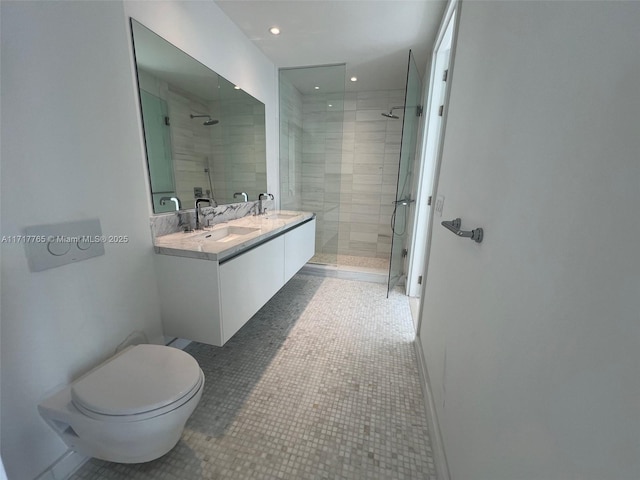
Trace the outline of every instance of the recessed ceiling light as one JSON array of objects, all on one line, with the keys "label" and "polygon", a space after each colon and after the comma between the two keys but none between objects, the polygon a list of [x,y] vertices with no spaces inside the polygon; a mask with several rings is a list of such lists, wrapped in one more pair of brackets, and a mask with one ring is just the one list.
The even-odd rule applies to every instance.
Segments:
[{"label": "recessed ceiling light", "polygon": [[333,105],[332,104],[328,104],[328,106],[330,109]]},{"label": "recessed ceiling light", "polygon": [[279,35],[281,32],[278,26],[273,26],[269,28],[269,32],[274,35]]},{"label": "recessed ceiling light", "polygon": [[319,90],[321,88],[318,86],[314,86],[315,91],[316,90]]},{"label": "recessed ceiling light", "polygon": [[356,76],[352,76],[350,79],[351,82],[356,82],[358,80]]},{"label": "recessed ceiling light", "polygon": [[242,88],[237,85],[236,86],[235,84],[234,89],[239,90]]}]

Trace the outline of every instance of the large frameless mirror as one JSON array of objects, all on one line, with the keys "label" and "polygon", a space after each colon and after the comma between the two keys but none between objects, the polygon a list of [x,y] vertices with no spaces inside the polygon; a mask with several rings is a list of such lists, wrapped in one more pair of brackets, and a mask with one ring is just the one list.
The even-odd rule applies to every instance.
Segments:
[{"label": "large frameless mirror", "polygon": [[266,163],[265,108],[262,103],[135,20],[131,19],[132,32],[147,158],[154,214],[175,210],[179,202],[181,209],[192,208],[197,198],[211,198],[217,205],[245,201],[244,195],[233,195],[242,192],[246,193],[249,200],[256,200],[259,193],[267,191]]}]

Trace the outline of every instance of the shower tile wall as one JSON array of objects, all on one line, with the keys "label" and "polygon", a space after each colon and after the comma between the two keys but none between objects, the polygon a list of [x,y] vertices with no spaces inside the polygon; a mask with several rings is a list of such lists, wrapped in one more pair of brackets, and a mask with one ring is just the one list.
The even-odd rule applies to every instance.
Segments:
[{"label": "shower tile wall", "polygon": [[401,118],[396,120],[386,118],[380,114],[404,103],[404,90],[394,90],[348,93],[336,95],[320,94],[303,95],[285,79],[281,77],[280,90],[280,146],[281,206],[286,209],[301,209],[317,212],[318,218],[316,254],[331,253],[338,255],[388,259],[391,251],[391,218],[396,189],[402,129],[402,110],[395,111]]},{"label": "shower tile wall", "polygon": [[396,189],[402,130],[402,109],[394,110],[400,119],[389,119],[380,114],[404,103],[404,90],[377,91],[350,93],[345,94],[345,115],[342,157],[341,203],[338,254],[382,258],[389,259],[391,248],[391,229],[390,225]]},{"label": "shower tile wall", "polygon": [[338,232],[342,192],[341,185],[342,142],[344,117],[343,112],[343,93],[333,94],[304,95],[302,109],[303,128],[302,143],[302,210],[317,212],[321,227],[316,233],[316,242],[320,247],[315,250],[319,253],[336,253],[338,245]]},{"label": "shower tile wall", "polygon": [[316,253],[330,254],[334,263],[338,242],[338,225],[340,213],[341,160],[343,121],[343,93],[331,94],[302,95],[288,79],[281,75],[280,82],[280,165],[281,205],[282,209],[313,211],[317,216],[316,241]]},{"label": "shower tile wall", "polygon": [[281,208],[287,210],[302,210],[302,171],[301,167],[302,151],[302,110],[303,98],[299,91],[285,78],[281,75],[279,84],[280,108],[279,140],[280,150],[280,182]]}]

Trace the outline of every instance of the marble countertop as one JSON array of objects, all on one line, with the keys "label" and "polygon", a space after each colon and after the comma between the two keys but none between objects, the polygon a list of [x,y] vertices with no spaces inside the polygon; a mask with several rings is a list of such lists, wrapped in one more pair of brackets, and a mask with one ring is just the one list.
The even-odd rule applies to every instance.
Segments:
[{"label": "marble countertop", "polygon": [[222,261],[236,255],[277,235],[315,217],[314,213],[308,212],[286,211],[272,211],[265,215],[247,216],[200,230],[189,232],[179,232],[161,236],[155,238],[154,245],[156,253],[160,254],[216,261]]}]

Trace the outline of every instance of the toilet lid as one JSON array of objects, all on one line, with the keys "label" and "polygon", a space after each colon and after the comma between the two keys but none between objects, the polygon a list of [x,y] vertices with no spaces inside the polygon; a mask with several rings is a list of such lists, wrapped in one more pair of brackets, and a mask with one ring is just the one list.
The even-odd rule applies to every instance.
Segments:
[{"label": "toilet lid", "polygon": [[193,390],[200,380],[201,370],[196,360],[190,355],[176,348],[157,345],[144,344],[130,347],[98,367],[74,383],[71,389],[72,400],[76,405],[95,413],[106,415],[134,415],[161,408],[176,402]]}]

